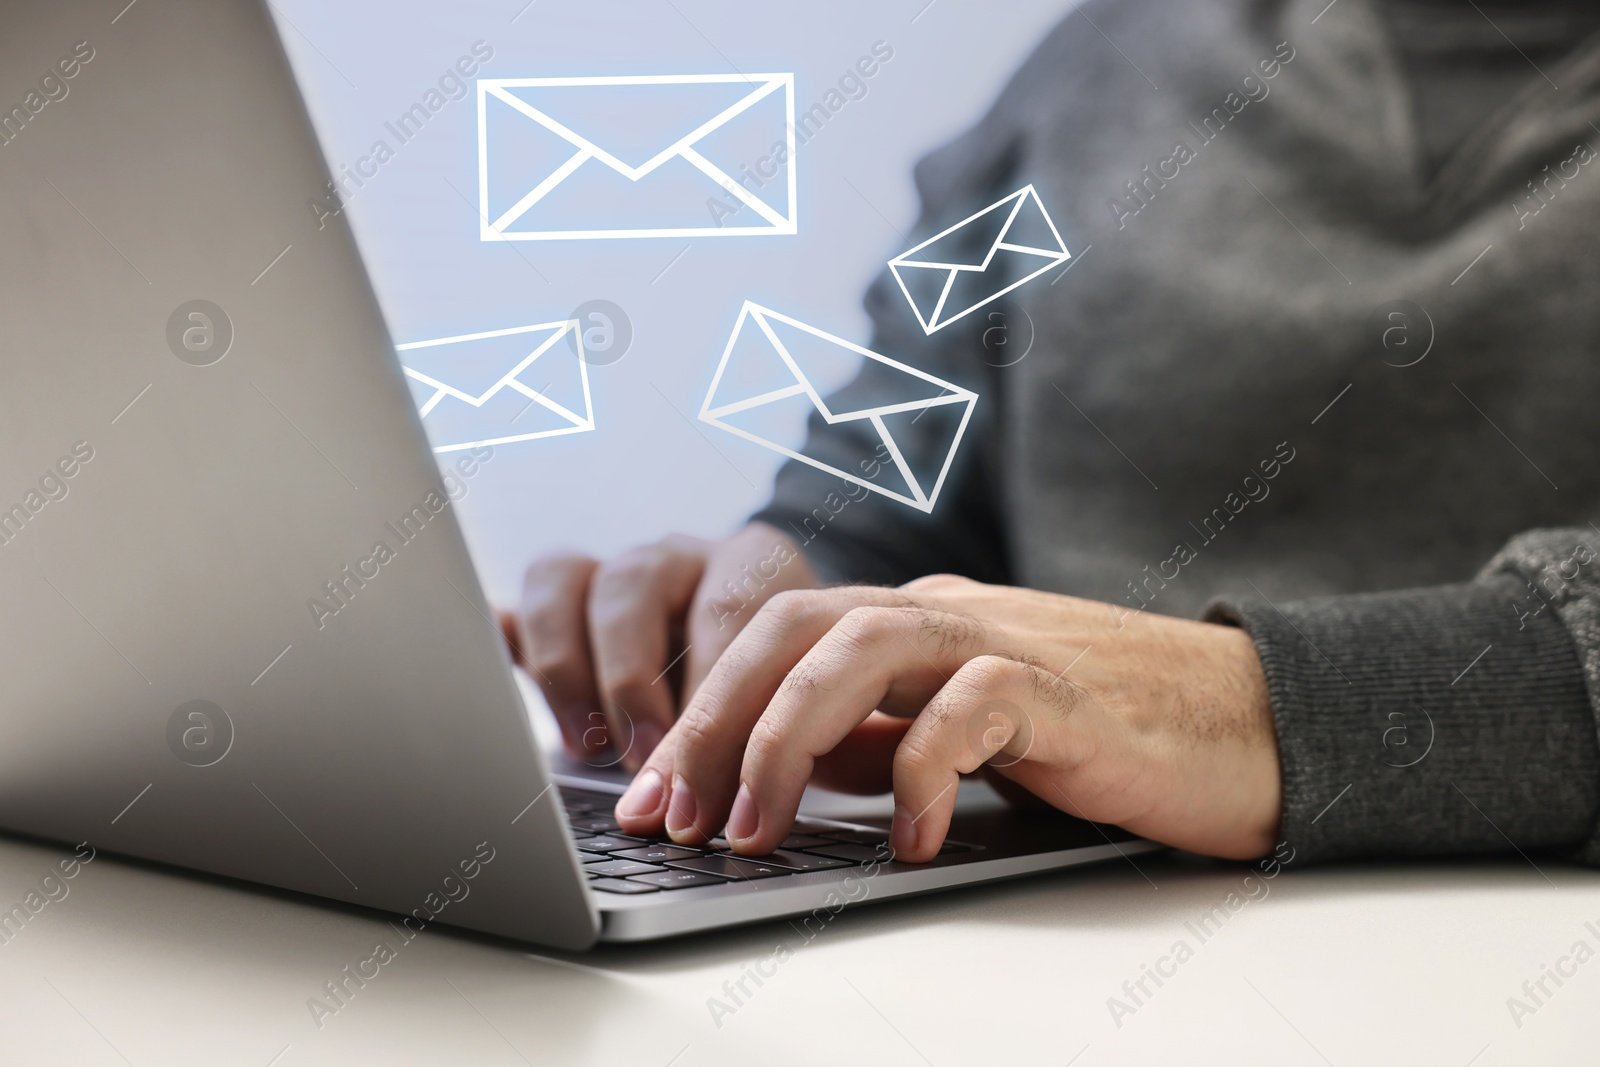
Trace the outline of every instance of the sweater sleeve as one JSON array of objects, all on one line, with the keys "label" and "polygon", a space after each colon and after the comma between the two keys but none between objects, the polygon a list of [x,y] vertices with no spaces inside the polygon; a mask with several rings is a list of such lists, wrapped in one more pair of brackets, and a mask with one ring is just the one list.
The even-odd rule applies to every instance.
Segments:
[{"label": "sweater sleeve", "polygon": [[1600,748],[1596,725],[1600,699],[1600,540],[1581,528],[1526,532],[1507,545],[1472,583],[1279,603],[1231,598],[1210,605],[1208,619],[1243,626],[1255,642],[1269,685],[1282,770],[1283,818],[1280,834],[1307,860],[1566,849],[1583,863],[1600,863]]}]

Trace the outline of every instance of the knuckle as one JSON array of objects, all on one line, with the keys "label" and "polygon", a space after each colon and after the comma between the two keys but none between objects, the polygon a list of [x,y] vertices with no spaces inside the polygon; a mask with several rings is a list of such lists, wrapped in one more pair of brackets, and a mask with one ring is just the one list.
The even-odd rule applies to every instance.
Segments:
[{"label": "knuckle", "polygon": [[959,680],[972,695],[984,695],[1002,690],[1016,680],[1017,671],[1025,668],[1014,660],[1001,655],[983,655],[971,659],[961,667],[953,681]]},{"label": "knuckle", "polygon": [[823,610],[827,594],[814,590],[786,590],[775,594],[760,607],[752,621],[776,634],[782,634],[799,626],[807,619]]},{"label": "knuckle", "polygon": [[560,591],[572,585],[598,564],[592,558],[576,554],[556,554],[539,558],[530,563],[524,573],[523,591],[525,601],[531,604],[544,603],[557,598]]},{"label": "knuckle", "polygon": [[846,611],[832,629],[835,636],[848,647],[860,647],[874,644],[893,632],[902,619],[899,609],[871,606],[856,606]]},{"label": "knuckle", "polygon": [[752,729],[745,746],[745,766],[768,766],[782,758],[784,751],[784,743],[778,729],[763,717]]},{"label": "knuckle", "polygon": [[716,712],[698,704],[689,708],[674,724],[673,730],[677,735],[677,751],[683,753],[703,750],[715,742],[716,734]]},{"label": "knuckle", "polygon": [[797,619],[810,613],[814,608],[819,597],[814,590],[785,590],[777,593],[767,601],[762,610],[763,613],[779,619],[790,620]]},{"label": "knuckle", "polygon": [[927,736],[914,730],[902,740],[895,753],[896,770],[913,775],[917,775],[937,769],[935,753]]},{"label": "knuckle", "polygon": [[658,546],[653,545],[633,549],[600,566],[594,578],[595,594],[597,598],[624,595],[649,586],[659,581],[661,570],[665,562],[663,550]]},{"label": "knuckle", "polygon": [[941,573],[923,576],[901,586],[901,590],[910,596],[923,595],[933,595],[958,593],[971,586],[978,585],[972,580],[955,574]]},{"label": "knuckle", "polygon": [[664,553],[679,556],[689,556],[702,557],[706,555],[707,543],[702,539],[680,533],[672,533],[665,536],[658,544]]}]

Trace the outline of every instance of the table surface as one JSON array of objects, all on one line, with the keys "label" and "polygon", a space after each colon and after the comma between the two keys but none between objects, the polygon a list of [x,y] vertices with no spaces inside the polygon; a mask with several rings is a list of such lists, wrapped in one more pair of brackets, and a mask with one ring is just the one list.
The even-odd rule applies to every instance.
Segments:
[{"label": "table surface", "polygon": [[[1490,1065],[1547,1062],[1593,1046],[1593,1009],[1600,978],[1600,873],[1540,860],[1290,869],[1264,880],[1246,867],[1162,853],[934,896],[847,908],[808,940],[784,921],[661,943],[564,956],[434,927],[416,938],[335,1013],[316,1018],[307,1003],[345,966],[365,959],[390,928],[378,914],[99,855],[0,948],[0,1063],[97,1065],[622,1064],[643,1067],[869,1061],[880,1065],[1225,1063]],[[70,850],[0,838],[0,910],[21,902]],[[1547,965],[1569,975],[1537,987]]]}]

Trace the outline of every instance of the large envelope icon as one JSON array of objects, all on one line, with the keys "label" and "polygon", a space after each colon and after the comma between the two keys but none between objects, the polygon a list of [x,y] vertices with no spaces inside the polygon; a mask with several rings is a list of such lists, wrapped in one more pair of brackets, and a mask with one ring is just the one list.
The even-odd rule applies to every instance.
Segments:
[{"label": "large envelope icon", "polygon": [[[697,418],[783,455],[928,513],[934,507],[978,398],[975,393],[746,300]],[[787,447],[760,426],[759,415],[798,403],[820,414],[828,425],[865,424],[877,455],[886,457],[904,490],[861,474],[873,465],[872,452],[850,458],[861,470],[846,469]],[[871,404],[850,403],[849,390],[824,398],[812,381],[814,373],[840,369],[840,360],[855,361],[858,356],[867,360],[856,382],[875,379]],[[931,412],[950,430],[933,455],[913,453],[900,442],[915,439],[918,452],[926,453],[929,435],[915,423]]]},{"label": "large envelope icon", "polygon": [[492,79],[477,81],[480,239],[487,241],[797,234],[793,73]]},{"label": "large envelope icon", "polygon": [[580,322],[571,320],[400,344],[395,346],[436,454],[595,430]]},{"label": "large envelope icon", "polygon": [[1031,184],[889,261],[889,266],[926,334],[931,334],[1067,261],[1071,255]]}]

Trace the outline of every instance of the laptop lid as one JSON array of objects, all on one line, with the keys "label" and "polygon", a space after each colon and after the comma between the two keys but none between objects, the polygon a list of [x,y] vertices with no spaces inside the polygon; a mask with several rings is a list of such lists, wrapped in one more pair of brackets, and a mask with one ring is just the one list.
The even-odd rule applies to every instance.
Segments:
[{"label": "laptop lid", "polygon": [[599,921],[583,889],[557,803],[453,513],[450,488],[431,452],[343,215],[307,210],[328,192],[326,169],[266,6],[254,0],[147,0],[115,22],[81,5],[9,5],[0,20],[0,340],[0,599],[7,617],[0,661],[0,827],[410,915],[413,930],[434,920],[572,949],[592,943]]}]

